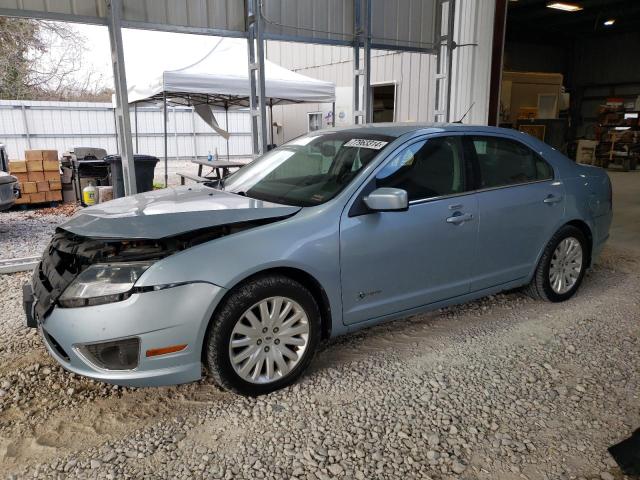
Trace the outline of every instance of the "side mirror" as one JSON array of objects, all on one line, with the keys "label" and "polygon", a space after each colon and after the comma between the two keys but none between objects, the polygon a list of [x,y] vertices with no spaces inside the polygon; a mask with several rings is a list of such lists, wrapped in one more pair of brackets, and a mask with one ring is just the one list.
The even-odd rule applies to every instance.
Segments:
[{"label": "side mirror", "polygon": [[405,190],[396,188],[387,188],[383,187],[374,190],[363,199],[368,208],[373,211],[383,212],[386,211],[406,211],[408,208],[408,195]]}]

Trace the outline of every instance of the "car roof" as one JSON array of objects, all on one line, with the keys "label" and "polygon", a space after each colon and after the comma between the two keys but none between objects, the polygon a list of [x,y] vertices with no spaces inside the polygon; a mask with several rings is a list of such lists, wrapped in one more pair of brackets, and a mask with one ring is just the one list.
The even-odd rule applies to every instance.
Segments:
[{"label": "car roof", "polygon": [[377,123],[330,128],[324,131],[337,131],[355,134],[361,133],[390,136],[396,138],[408,133],[420,131],[424,131],[424,133],[435,133],[465,131],[481,131],[487,133],[503,133],[507,131],[513,132],[513,130],[504,129],[496,127],[492,127],[457,123],[424,123],[402,122],[389,122],[387,123]]}]

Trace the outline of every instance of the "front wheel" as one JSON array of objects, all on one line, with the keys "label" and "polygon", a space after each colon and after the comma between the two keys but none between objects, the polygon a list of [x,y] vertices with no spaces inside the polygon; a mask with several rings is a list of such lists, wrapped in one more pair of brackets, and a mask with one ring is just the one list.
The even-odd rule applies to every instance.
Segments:
[{"label": "front wheel", "polygon": [[559,302],[564,301],[572,297],[578,289],[583,279],[587,264],[588,254],[588,243],[582,231],[570,224],[561,228],[548,243],[536,269],[532,280],[528,287],[527,291],[533,298],[547,300],[553,302]]},{"label": "front wheel", "polygon": [[226,299],[214,317],[204,346],[209,372],[215,382],[222,387],[243,395],[254,396],[268,393],[293,383],[302,373],[311,361],[320,336],[320,313],[314,298],[304,286],[286,276],[270,275],[257,278],[241,286]]}]

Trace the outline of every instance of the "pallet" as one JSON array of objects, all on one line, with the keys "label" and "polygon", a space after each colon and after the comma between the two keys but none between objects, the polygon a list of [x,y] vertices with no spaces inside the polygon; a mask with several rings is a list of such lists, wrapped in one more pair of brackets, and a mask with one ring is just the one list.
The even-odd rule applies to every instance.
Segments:
[{"label": "pallet", "polygon": [[28,210],[32,208],[34,209],[45,208],[55,208],[59,206],[62,202],[56,201],[50,201],[48,202],[32,203],[15,205],[14,208],[24,211]]}]

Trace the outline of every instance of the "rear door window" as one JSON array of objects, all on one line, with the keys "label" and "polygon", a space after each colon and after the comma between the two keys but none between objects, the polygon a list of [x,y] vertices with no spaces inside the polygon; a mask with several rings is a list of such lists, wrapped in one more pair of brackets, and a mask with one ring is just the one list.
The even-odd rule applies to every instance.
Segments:
[{"label": "rear door window", "polygon": [[553,172],[552,167],[536,153],[528,147],[517,141],[500,137],[474,136],[470,140],[477,159],[479,170],[479,189],[492,188],[553,179]]}]

